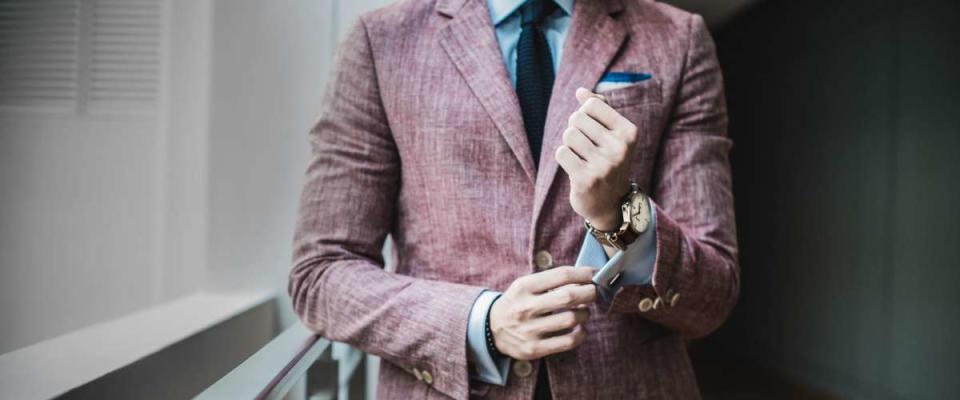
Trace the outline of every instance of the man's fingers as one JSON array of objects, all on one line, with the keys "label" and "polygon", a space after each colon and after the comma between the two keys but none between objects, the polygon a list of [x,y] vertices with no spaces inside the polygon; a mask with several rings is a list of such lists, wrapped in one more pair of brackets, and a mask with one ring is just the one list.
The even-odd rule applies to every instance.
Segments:
[{"label": "man's fingers", "polygon": [[579,110],[584,112],[600,123],[608,129],[614,131],[625,129],[630,122],[605,102],[595,97],[591,97],[582,104]]},{"label": "man's fingers", "polygon": [[551,313],[558,310],[563,310],[570,309],[582,304],[589,304],[596,301],[596,287],[591,284],[569,284],[559,288],[537,296],[534,300],[533,312],[536,315]]},{"label": "man's fingers", "polygon": [[546,315],[530,321],[531,326],[530,329],[538,334],[545,334],[572,329],[576,326],[585,323],[591,314],[589,308],[577,308],[577,309],[562,311],[557,313]]},{"label": "man's fingers", "polygon": [[585,167],[585,161],[578,156],[568,147],[564,145],[560,145],[555,152],[555,158],[560,166],[568,173],[568,175]]},{"label": "man's fingers", "polygon": [[612,138],[608,129],[583,111],[579,110],[570,115],[568,122],[568,126],[577,129],[593,143],[600,147],[604,146]]},{"label": "man's fingers", "polygon": [[588,161],[595,159],[599,156],[599,151],[596,145],[583,133],[578,129],[574,127],[569,127],[562,133],[562,138],[563,144],[572,150],[582,159]]},{"label": "man's fingers", "polygon": [[590,284],[594,270],[591,268],[587,268],[567,266],[561,266],[520,278],[525,290],[531,293],[540,293],[569,284]]},{"label": "man's fingers", "polygon": [[541,358],[553,354],[568,351],[579,346],[586,339],[586,330],[584,325],[577,325],[568,333],[547,338],[540,340],[535,346],[536,358]]}]

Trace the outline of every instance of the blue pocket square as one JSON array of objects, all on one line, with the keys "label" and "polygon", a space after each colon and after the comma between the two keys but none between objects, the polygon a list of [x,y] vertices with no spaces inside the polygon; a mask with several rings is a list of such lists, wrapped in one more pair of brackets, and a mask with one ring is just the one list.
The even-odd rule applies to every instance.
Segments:
[{"label": "blue pocket square", "polygon": [[634,83],[647,80],[652,78],[652,74],[648,73],[615,72],[608,72],[601,78],[600,82],[613,82]]},{"label": "blue pocket square", "polygon": [[614,72],[607,72],[600,80],[594,91],[597,92],[601,92],[615,89],[631,85],[640,82],[648,80],[652,78],[652,74],[648,73],[615,72]]}]

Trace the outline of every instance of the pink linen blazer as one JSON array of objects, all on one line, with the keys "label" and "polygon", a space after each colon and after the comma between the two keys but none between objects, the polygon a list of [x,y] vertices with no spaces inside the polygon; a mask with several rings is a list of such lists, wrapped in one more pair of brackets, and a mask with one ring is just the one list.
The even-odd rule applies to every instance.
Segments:
[{"label": "pink linen blazer", "polygon": [[[722,79],[712,41],[700,17],[662,4],[641,0],[577,0],[550,103],[540,164],[533,164],[516,95],[506,72],[484,0],[405,0],[363,16],[342,43],[322,113],[310,136],[313,152],[302,195],[289,288],[295,310],[306,325],[329,339],[346,342],[382,358],[378,395],[385,399],[470,398],[530,399],[539,367],[547,363],[554,399],[684,399],[700,397],[683,338],[708,335],[724,321],[737,299],[739,282],[726,115]],[[654,201],[657,212],[657,255],[651,284],[621,288],[607,313],[596,310],[587,325],[588,339],[577,349],[537,361],[529,375],[512,374],[503,387],[469,381],[466,334],[471,304],[484,288],[503,291],[515,278],[535,272],[534,253],[548,250],[557,265],[573,265],[585,233],[581,219],[569,206],[569,180],[553,158],[569,115],[579,106],[574,96],[576,87],[593,88],[606,71],[649,72],[653,79],[604,93],[610,104],[640,128],[632,177]],[[381,248],[388,233],[395,240],[396,272],[385,271]]]}]

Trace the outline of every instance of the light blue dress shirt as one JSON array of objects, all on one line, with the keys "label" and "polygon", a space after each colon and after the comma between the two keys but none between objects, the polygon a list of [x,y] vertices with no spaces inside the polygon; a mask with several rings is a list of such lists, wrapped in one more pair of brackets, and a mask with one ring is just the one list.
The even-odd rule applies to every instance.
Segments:
[{"label": "light blue dress shirt", "polygon": [[[607,282],[597,282],[602,307],[621,285],[647,284],[650,280],[656,256],[656,213],[651,206],[651,225],[639,238],[624,251],[619,251],[609,260],[602,245],[590,235],[586,235],[576,262],[577,266],[602,266],[601,273],[605,276],[621,275],[612,286]],[[494,291],[484,291],[476,299],[469,317],[467,337],[468,355],[476,369],[469,374],[472,379],[496,385],[505,385],[510,367],[510,359],[506,357],[493,357],[486,349],[485,324],[490,308],[501,294]],[[512,83],[516,86],[516,69],[517,45],[521,31],[519,8],[525,0],[487,0],[488,8],[505,65]],[[555,74],[559,66],[564,43],[572,18],[574,0],[555,0],[559,9],[545,20],[544,32],[550,47]]]}]

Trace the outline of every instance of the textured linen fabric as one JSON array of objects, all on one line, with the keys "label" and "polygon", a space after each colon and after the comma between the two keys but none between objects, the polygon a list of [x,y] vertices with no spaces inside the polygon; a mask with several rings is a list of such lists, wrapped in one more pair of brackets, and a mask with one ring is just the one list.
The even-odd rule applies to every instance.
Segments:
[{"label": "textured linen fabric", "polygon": [[[577,87],[594,87],[606,70],[650,72],[653,79],[604,93],[612,106],[638,126],[640,134],[632,172],[641,189],[650,194],[657,209],[657,256],[650,284],[620,287],[607,314],[597,310],[587,324],[588,338],[579,348],[535,362],[548,364],[554,399],[629,398],[699,398],[683,338],[707,335],[724,321],[736,300],[739,281],[726,130],[722,80],[713,45],[701,18],[665,5],[636,0],[577,1],[549,107],[540,166],[534,168],[519,109],[483,0],[406,0],[362,16],[341,47],[321,116],[310,135],[313,151],[302,196],[289,289],[296,312],[309,327],[332,340],[344,341],[383,358],[378,389],[381,399],[467,398],[471,395],[510,399],[530,399],[537,372],[524,377],[513,374],[504,387],[468,381],[466,332],[471,305],[484,289],[503,291],[514,279],[534,272],[533,254],[540,250],[550,251],[557,265],[573,264],[584,234],[580,219],[569,206],[569,181],[552,157],[569,116],[578,106],[573,94]],[[380,250],[387,233],[395,238],[396,272],[385,272]],[[679,292],[676,305],[640,313],[638,301],[655,296],[667,299]],[[430,372],[430,383],[416,378],[413,369]]]}]

